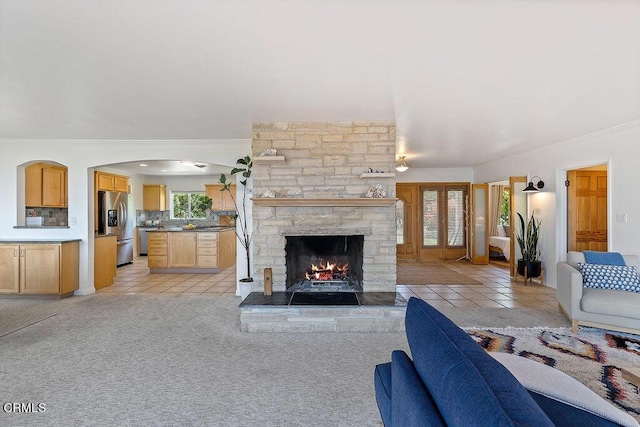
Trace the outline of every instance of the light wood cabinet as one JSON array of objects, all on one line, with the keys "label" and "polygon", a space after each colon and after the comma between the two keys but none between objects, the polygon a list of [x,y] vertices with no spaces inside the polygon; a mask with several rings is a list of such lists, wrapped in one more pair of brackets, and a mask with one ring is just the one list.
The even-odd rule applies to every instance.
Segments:
[{"label": "light wood cabinet", "polygon": [[196,267],[197,263],[197,258],[196,233],[184,232],[173,232],[169,234],[169,242],[168,251],[169,257],[168,262],[170,267],[182,268],[183,267]]},{"label": "light wood cabinet", "polygon": [[167,211],[166,198],[166,185],[143,185],[143,209],[147,211]]},{"label": "light wood cabinet", "polygon": [[111,285],[116,275],[117,261],[117,236],[103,236],[95,238],[94,251],[94,286],[96,290]]},{"label": "light wood cabinet", "polygon": [[233,230],[227,230],[219,233],[218,247],[219,259],[219,268],[225,269],[236,264],[236,250],[237,236]]},{"label": "light wood cabinet", "polygon": [[0,244],[0,292],[16,294],[46,294],[69,295],[79,287],[79,242],[50,243]]},{"label": "light wood cabinet", "polygon": [[97,171],[95,174],[95,180],[96,190],[128,192],[128,181],[129,177],[120,175]]},{"label": "light wood cabinet", "polygon": [[19,293],[19,245],[3,244],[5,245],[0,245],[0,293]]},{"label": "light wood cabinet", "polygon": [[230,188],[231,194],[227,191],[220,191],[223,187],[221,184],[217,185],[212,184],[210,185],[205,185],[205,194],[212,200],[212,204],[211,211],[231,211],[236,209],[233,199],[231,195],[232,193],[234,198],[236,194],[236,186],[231,184]]},{"label": "light wood cabinet", "polygon": [[114,189],[115,191],[124,192],[129,192],[128,181],[129,178],[125,176],[115,175],[114,176]]},{"label": "light wood cabinet", "polygon": [[236,238],[235,233],[231,230],[216,232],[149,232],[148,263],[149,268],[156,270],[151,272],[158,272],[163,269],[168,272],[217,272],[222,269],[235,265]]},{"label": "light wood cabinet", "polygon": [[166,232],[148,232],[148,264],[149,268],[168,268],[168,237]]},{"label": "light wood cabinet", "polygon": [[202,233],[198,233],[197,238],[198,267],[211,268],[218,268],[218,233]]},{"label": "light wood cabinet", "polygon": [[30,207],[68,207],[67,190],[67,168],[65,167],[41,163],[36,163],[25,168],[25,206]]}]

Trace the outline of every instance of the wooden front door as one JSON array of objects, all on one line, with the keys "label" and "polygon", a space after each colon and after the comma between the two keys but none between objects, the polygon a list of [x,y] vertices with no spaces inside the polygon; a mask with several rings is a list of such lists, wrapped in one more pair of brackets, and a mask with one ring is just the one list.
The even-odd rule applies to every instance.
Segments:
[{"label": "wooden front door", "polygon": [[607,170],[569,170],[567,176],[569,184],[568,189],[568,251],[575,251],[591,250],[598,251],[608,251],[607,237],[608,231],[607,192]]},{"label": "wooden front door", "polygon": [[397,251],[397,259],[422,261],[433,259],[456,259],[465,255],[467,240],[466,232],[467,222],[469,183],[399,183],[396,188],[396,196],[399,200],[397,207],[397,232],[398,236]]}]

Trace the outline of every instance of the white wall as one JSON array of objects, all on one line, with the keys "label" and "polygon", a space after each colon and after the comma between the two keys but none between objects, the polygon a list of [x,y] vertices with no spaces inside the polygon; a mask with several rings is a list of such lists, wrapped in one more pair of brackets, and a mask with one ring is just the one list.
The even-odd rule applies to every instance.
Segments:
[{"label": "white wall", "polygon": [[[237,159],[250,153],[251,140],[170,141],[59,141],[1,140],[0,145],[0,180],[3,184],[0,193],[3,207],[0,211],[0,238],[7,239],[51,238],[55,239],[78,238],[82,240],[80,246],[80,288],[77,294],[88,294],[94,292],[93,281],[93,236],[94,232],[93,215],[93,168],[98,166],[131,161],[156,160],[187,160],[234,166]],[[66,165],[68,169],[69,216],[70,227],[66,229],[16,229],[18,212],[24,208],[18,208],[18,166],[34,160],[50,160]]]},{"label": "white wall", "polygon": [[[637,188],[640,177],[640,120],[616,127],[523,154],[499,159],[473,168],[475,182],[491,182],[501,180],[509,176],[540,176],[545,183],[544,191],[529,196],[529,211],[535,210],[535,215],[542,220],[541,242],[542,260],[546,269],[546,282],[555,287],[556,279],[556,263],[566,257],[566,191],[564,184],[567,170],[606,163],[609,167],[609,250],[629,254],[640,254],[640,199]],[[628,223],[615,223],[615,214],[624,213],[628,214]]]}]

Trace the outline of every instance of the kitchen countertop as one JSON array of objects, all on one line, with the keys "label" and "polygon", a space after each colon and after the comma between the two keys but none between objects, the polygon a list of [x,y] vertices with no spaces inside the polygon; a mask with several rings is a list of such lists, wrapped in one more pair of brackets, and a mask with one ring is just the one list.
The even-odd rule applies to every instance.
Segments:
[{"label": "kitchen countertop", "polygon": [[61,239],[53,238],[17,238],[13,239],[9,238],[3,238],[5,239],[0,239],[0,243],[20,244],[27,243],[57,244],[72,242],[79,242],[83,239],[75,238],[59,238]]}]

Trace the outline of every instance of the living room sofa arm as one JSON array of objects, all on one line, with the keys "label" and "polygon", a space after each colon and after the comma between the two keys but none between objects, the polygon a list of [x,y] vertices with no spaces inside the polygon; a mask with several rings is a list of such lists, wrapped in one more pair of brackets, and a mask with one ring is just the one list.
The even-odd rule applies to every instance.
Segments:
[{"label": "living room sofa arm", "polygon": [[573,319],[579,313],[583,289],[583,278],[581,273],[569,264],[564,262],[559,262],[557,265],[557,300],[565,312]]}]

